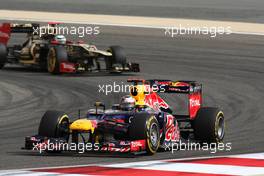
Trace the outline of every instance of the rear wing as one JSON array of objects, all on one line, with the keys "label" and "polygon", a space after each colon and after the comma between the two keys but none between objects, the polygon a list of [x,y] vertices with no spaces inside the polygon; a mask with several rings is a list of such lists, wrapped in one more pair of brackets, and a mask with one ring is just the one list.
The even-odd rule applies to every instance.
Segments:
[{"label": "rear wing", "polygon": [[181,80],[177,81],[165,80],[146,80],[146,84],[149,84],[151,88],[158,87],[158,92],[161,93],[183,93],[190,94],[194,93],[199,92],[201,93],[202,89],[202,85],[198,83],[195,81],[189,81]]},{"label": "rear wing", "polygon": [[26,33],[31,34],[38,30],[39,28],[39,24],[32,23],[28,24],[17,24],[7,23],[4,23],[0,24],[0,43],[7,45],[7,43],[10,38],[11,33]]},{"label": "rear wing", "polygon": [[11,32],[12,33],[29,33],[29,34],[33,33],[33,32],[38,30],[40,25],[35,23],[31,23],[29,24],[10,24]]},{"label": "rear wing", "polygon": [[1,25],[0,23],[0,30],[1,32],[10,33],[32,33],[38,29],[40,25],[35,23],[23,24],[6,23],[2,23]]},{"label": "rear wing", "polygon": [[195,81],[188,81],[182,80],[178,81],[164,80],[152,80],[134,79],[130,79],[126,81],[134,84],[135,85],[144,85],[148,86],[156,92],[161,93],[185,93],[189,94],[202,91],[202,85],[198,83]]},{"label": "rear wing", "polygon": [[[187,94],[188,96],[188,108],[190,119],[194,119],[198,111],[202,105],[202,84],[198,83],[194,81],[187,81],[181,80],[181,81],[161,80],[151,80],[135,79],[131,79],[127,81],[129,82],[133,82],[135,86],[138,85],[143,85],[149,87],[148,89],[154,92],[161,93],[170,93]],[[150,92],[146,92],[147,95]]]},{"label": "rear wing", "polygon": [[10,24],[8,23],[2,23],[4,24],[0,24],[0,44],[2,44],[7,45],[8,39],[9,41],[11,31]]},{"label": "rear wing", "polygon": [[188,99],[189,99],[188,103],[188,107],[189,115],[191,120],[195,118],[198,111],[202,105],[202,84],[198,83],[195,81],[186,81],[182,80],[178,81],[164,80],[147,80],[146,82],[150,84],[150,87],[154,87],[154,85],[157,85],[158,87],[158,92],[163,93],[173,93],[184,94],[188,94]]}]

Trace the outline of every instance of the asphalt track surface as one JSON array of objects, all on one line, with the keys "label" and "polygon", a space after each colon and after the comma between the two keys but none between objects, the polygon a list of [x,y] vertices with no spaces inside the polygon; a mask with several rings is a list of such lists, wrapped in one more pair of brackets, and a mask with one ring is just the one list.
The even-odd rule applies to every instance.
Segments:
[{"label": "asphalt track surface", "polygon": [[[135,77],[148,79],[154,78],[178,80],[195,80],[203,83],[204,101],[205,105],[212,106],[217,106],[223,109],[226,117],[226,135],[225,142],[232,142],[232,148],[230,152],[218,152],[217,155],[258,152],[263,152],[264,135],[263,126],[264,121],[263,114],[264,94],[263,70],[264,62],[263,37],[259,36],[236,35],[220,36],[216,38],[211,38],[207,36],[184,36],[172,38],[164,37],[164,31],[160,29],[151,29],[116,27],[107,27],[101,26],[101,35],[91,37],[86,41],[95,44],[100,48],[105,49],[109,46],[118,44],[124,47],[130,60],[141,63],[142,73],[117,75],[101,74],[65,75],[55,76],[34,69],[7,65],[0,73],[0,169],[22,168],[52,166],[88,164],[118,163],[135,161],[190,157],[211,155],[209,151],[178,151],[174,153],[162,152],[152,156],[140,156],[84,153],[86,154],[66,153],[56,155],[40,154],[36,152],[20,150],[24,143],[24,136],[36,134],[41,116],[48,109],[62,110],[70,114],[71,118],[76,119],[79,107],[83,113],[92,106],[95,101],[104,101],[109,108],[112,103],[117,103],[122,94],[114,93],[107,95],[99,92],[98,85],[111,84],[115,81],[121,85],[128,78]],[[22,36],[16,36],[11,42],[15,43],[23,41]]]},{"label": "asphalt track surface", "polygon": [[76,1],[68,0],[18,0],[0,0],[0,9],[17,10],[28,10],[56,12],[83,13],[97,14],[120,15],[142,16],[161,17],[181,18],[198,19],[220,20],[227,21],[236,21],[251,22],[264,23],[264,0],[198,0],[161,0],[132,0],[95,0],[97,1],[89,0],[74,0]]}]

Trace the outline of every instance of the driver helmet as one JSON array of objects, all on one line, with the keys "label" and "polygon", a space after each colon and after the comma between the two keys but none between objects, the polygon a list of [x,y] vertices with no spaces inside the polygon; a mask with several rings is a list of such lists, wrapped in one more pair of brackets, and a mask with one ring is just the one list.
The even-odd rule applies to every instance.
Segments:
[{"label": "driver helmet", "polygon": [[135,106],[135,99],[129,95],[125,95],[127,96],[123,96],[121,99],[120,104],[120,109],[123,110],[128,111],[132,110]]},{"label": "driver helmet", "polygon": [[63,35],[56,35],[54,39],[56,41],[60,44],[66,44],[66,37]]}]

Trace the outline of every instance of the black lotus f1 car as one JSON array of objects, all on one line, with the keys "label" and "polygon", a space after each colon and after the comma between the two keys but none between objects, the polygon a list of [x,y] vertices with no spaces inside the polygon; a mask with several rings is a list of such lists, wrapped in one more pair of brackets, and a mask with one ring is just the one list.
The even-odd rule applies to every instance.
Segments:
[{"label": "black lotus f1 car", "polygon": [[[212,143],[218,143],[223,141],[225,132],[225,124],[223,112],[217,108],[213,107],[202,107],[202,87],[199,83],[192,81],[149,80],[128,80],[134,84],[131,88],[130,96],[135,99],[135,105],[132,109],[126,110],[122,110],[119,105],[115,105],[110,109],[106,110],[103,103],[95,103],[96,109],[89,109],[85,117],[71,121],[68,115],[63,112],[55,111],[47,111],[41,119],[39,127],[38,134],[33,136],[29,136],[25,138],[25,149],[40,149],[47,145],[51,142],[55,143],[57,147],[52,150],[61,151],[61,146],[70,142],[77,144],[81,141],[84,143],[90,143],[97,150],[101,151],[124,152],[146,152],[153,155],[157,150],[178,142],[183,138],[189,138],[194,135],[194,140],[201,142]],[[179,115],[172,111],[171,107],[158,95],[163,93],[178,94],[186,94],[188,98],[188,115]],[[185,135],[187,133],[193,135]]]},{"label": "black lotus f1 car", "polygon": [[[79,42],[74,42],[66,40],[65,43],[61,43],[55,40],[57,35],[56,36],[57,23],[49,23],[46,27],[48,32],[41,35],[39,30],[46,29],[42,25],[41,29],[39,24],[16,24],[4,23],[0,25],[0,69],[3,68],[6,63],[10,64],[15,63],[31,66],[36,66],[53,74],[68,73],[100,71],[105,71],[117,73],[128,72],[140,72],[139,64],[135,63],[127,62],[127,58],[123,48],[119,46],[111,46],[107,51],[99,50],[96,46]],[[27,34],[27,38],[24,43],[18,45],[8,46],[7,45],[12,33],[23,33]]]}]

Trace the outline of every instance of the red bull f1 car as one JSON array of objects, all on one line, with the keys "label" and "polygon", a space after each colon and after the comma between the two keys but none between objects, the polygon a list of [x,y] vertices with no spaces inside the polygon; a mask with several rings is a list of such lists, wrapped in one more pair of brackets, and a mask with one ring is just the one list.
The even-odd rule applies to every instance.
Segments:
[{"label": "red bull f1 car", "polygon": [[[130,90],[130,100],[124,103],[116,104],[110,109],[105,109],[104,103],[95,103],[96,108],[89,110],[85,117],[71,121],[68,115],[63,112],[55,111],[47,111],[41,119],[39,127],[38,134],[33,136],[29,136],[25,138],[25,149],[40,148],[50,142],[55,143],[57,147],[55,150],[60,151],[60,146],[71,142],[76,144],[80,142],[87,143],[96,144],[96,149],[100,151],[123,152],[132,152],[130,153],[145,152],[151,155],[155,153],[160,149],[171,144],[179,142],[183,138],[189,138],[185,133],[193,134],[195,140],[200,142],[213,143],[219,143],[223,141],[225,133],[225,126],[224,115],[222,111],[215,107],[202,107],[202,85],[193,81],[148,80],[128,80],[133,83]],[[173,111],[166,101],[160,95],[162,94],[185,94],[188,98],[188,115],[180,115]],[[130,105],[135,102],[132,106],[123,106]]]},{"label": "red bull f1 car", "polygon": [[[36,66],[41,69],[53,74],[82,72],[105,71],[113,73],[132,72],[140,72],[139,65],[140,64],[128,62],[123,48],[119,46],[112,46],[106,51],[100,50],[94,45],[87,44],[83,42],[73,42],[68,40],[62,35],[57,35],[56,31],[58,23],[49,23],[48,26],[42,26],[41,29],[39,24],[16,24],[4,23],[0,25],[0,69],[3,68],[6,63],[13,64],[20,64],[30,66]],[[10,46],[7,45],[12,33],[23,33],[27,34],[26,40],[21,44],[17,44]]]}]

